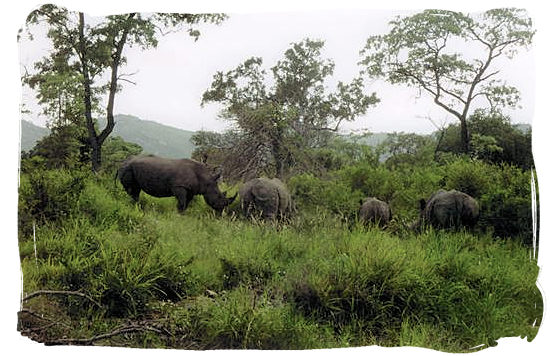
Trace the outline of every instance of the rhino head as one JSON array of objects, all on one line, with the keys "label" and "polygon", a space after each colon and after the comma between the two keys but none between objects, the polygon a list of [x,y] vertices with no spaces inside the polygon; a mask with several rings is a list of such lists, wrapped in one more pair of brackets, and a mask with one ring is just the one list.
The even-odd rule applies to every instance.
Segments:
[{"label": "rhino head", "polygon": [[220,191],[217,185],[217,183],[220,178],[221,173],[219,171],[217,174],[213,175],[211,179],[208,183],[206,188],[206,192],[203,196],[207,204],[211,207],[218,212],[221,212],[224,208],[232,203],[236,199],[237,193],[231,197],[227,197],[227,194]]}]

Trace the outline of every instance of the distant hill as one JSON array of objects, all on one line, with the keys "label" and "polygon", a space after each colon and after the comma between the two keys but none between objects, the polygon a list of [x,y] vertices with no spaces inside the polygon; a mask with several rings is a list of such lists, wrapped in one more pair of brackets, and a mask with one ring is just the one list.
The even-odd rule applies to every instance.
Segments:
[{"label": "distant hill", "polygon": [[[143,152],[171,158],[190,158],[195,146],[191,142],[191,137],[195,132],[183,130],[151,121],[146,120],[142,120],[137,117],[129,115],[115,115],[115,121],[116,123],[113,132],[110,136],[120,136],[126,141],[138,144],[143,148]],[[34,147],[37,141],[50,133],[49,129],[35,125],[28,121],[22,119],[21,130],[21,151],[27,151]],[[99,120],[100,127],[103,128],[106,124],[106,120]]]},{"label": "distant hill", "polygon": [[[126,141],[138,144],[143,148],[143,152],[171,158],[190,158],[195,146],[191,142],[191,137],[196,132],[179,129],[174,127],[161,124],[153,121],[143,120],[131,115],[115,115],[116,124],[111,136],[120,136]],[[41,138],[49,134],[49,129],[35,125],[27,120],[21,120],[21,151],[29,151]],[[360,138],[358,142],[372,146],[376,146],[385,140],[389,134],[386,133],[372,133],[366,137]],[[532,127],[528,124],[516,124],[515,127],[525,133]],[[100,120],[99,124],[102,129],[106,125],[105,120]],[[349,135],[343,135],[344,138],[349,138]]]},{"label": "distant hill", "polygon": [[533,127],[529,124],[525,123],[522,123],[518,124],[514,124],[513,127],[520,131],[524,134],[528,133],[532,128]]},{"label": "distant hill", "polygon": [[[196,132],[179,129],[174,127],[161,124],[153,121],[143,120],[131,115],[116,115],[115,118],[116,123],[112,135],[119,136],[126,141],[138,144],[143,148],[144,153],[154,154],[159,156],[171,158],[190,158],[195,146],[191,142],[191,136]],[[100,127],[103,128],[106,124],[106,120],[99,120]]]},{"label": "distant hill", "polygon": [[44,127],[38,126],[29,121],[21,120],[21,151],[28,151],[34,147],[37,141],[46,136],[50,134],[50,130]]},{"label": "distant hill", "polygon": [[370,133],[365,137],[361,138],[357,141],[358,143],[365,144],[372,147],[375,147],[382,143],[388,137],[388,133],[385,133],[381,132],[379,133]]}]

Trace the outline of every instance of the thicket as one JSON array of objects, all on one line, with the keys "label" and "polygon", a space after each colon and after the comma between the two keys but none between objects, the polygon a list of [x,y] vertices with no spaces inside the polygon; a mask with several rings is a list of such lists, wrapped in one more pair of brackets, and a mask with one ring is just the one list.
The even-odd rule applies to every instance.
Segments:
[{"label": "thicket", "polygon": [[321,210],[338,216],[345,220],[354,219],[359,207],[359,200],[364,197],[373,196],[389,203],[397,221],[407,224],[412,223],[419,215],[419,199],[426,198],[439,189],[455,189],[466,193],[478,200],[481,208],[480,220],[477,227],[479,231],[492,233],[495,237],[517,239],[529,245],[533,240],[532,207],[532,183],[534,172],[506,164],[493,165],[477,159],[456,157],[443,164],[433,164],[422,166],[403,166],[398,169],[392,169],[383,164],[366,163],[347,166],[324,176],[318,176],[309,173],[293,176],[289,181],[289,186],[299,208],[304,210],[317,211]]},{"label": "thicket", "polygon": [[[136,206],[110,174],[96,176],[76,170],[45,170],[22,174],[20,192],[20,249],[25,293],[44,291],[76,291],[84,295],[40,294],[25,302],[18,328],[37,341],[52,343],[83,343],[200,349],[227,348],[293,349],[371,345],[413,345],[449,351],[465,351],[480,344],[493,345],[500,336],[535,337],[542,314],[542,298],[535,284],[538,268],[530,250],[516,238],[501,239],[492,217],[514,207],[530,208],[530,202],[522,202],[530,193],[530,173],[510,166],[494,166],[478,161],[458,159],[441,166],[418,167],[405,171],[369,164],[344,167],[320,178],[307,173],[289,180],[300,212],[289,224],[250,222],[238,215],[238,201],[221,217],[216,216],[199,196],[182,216],[176,212],[174,199],[156,199],[143,194]],[[416,218],[415,200],[438,187],[468,190],[479,199],[485,212],[480,225],[491,227],[474,233],[429,230],[417,235],[400,225],[388,230],[367,229],[354,223],[354,214],[362,195],[376,195],[388,200],[404,222]],[[511,203],[498,200],[505,196],[515,197]]]}]

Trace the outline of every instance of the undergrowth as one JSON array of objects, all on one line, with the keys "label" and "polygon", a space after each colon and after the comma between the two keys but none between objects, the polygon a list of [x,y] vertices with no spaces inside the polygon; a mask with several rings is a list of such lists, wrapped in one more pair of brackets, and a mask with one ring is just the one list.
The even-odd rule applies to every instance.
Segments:
[{"label": "undergrowth", "polygon": [[[111,179],[99,177],[77,178],[64,177],[63,184],[76,184],[77,192],[57,205],[45,205],[52,218],[34,215],[24,204],[19,238],[25,294],[40,290],[77,291],[90,299],[72,295],[40,295],[25,302],[25,309],[43,312],[42,319],[29,312],[21,312],[19,329],[37,341],[54,343],[67,338],[84,339],[107,333],[124,324],[140,331],[98,340],[95,344],[144,347],[168,347],[194,349],[252,348],[257,349],[304,349],[370,345],[399,346],[409,345],[462,353],[477,345],[494,345],[499,338],[508,336],[535,337],[542,317],[542,297],[536,286],[538,267],[530,249],[518,241],[494,238],[490,233],[477,234],[429,230],[416,235],[403,228],[382,230],[362,227],[319,210],[299,214],[289,224],[248,221],[235,214],[235,205],[219,218],[198,196],[183,215],[177,213],[174,199],[158,199],[143,195],[136,206]],[[31,205],[40,200],[23,179],[22,190],[27,189]]]}]

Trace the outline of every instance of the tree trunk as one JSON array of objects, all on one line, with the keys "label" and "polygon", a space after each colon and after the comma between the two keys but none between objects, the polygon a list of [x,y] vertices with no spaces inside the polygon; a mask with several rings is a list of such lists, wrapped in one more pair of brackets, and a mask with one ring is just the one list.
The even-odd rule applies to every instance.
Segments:
[{"label": "tree trunk", "polygon": [[88,132],[88,141],[91,147],[91,155],[92,171],[97,173],[101,165],[101,144],[99,143],[92,116],[91,91],[91,83],[89,74],[87,52],[84,34],[84,29],[85,25],[83,13],[79,13],[79,37],[80,53],[79,53],[83,78],[84,94],[84,110],[86,125]]},{"label": "tree trunk", "polygon": [[468,127],[466,118],[465,116],[460,119],[461,135],[461,153],[468,154],[470,153],[470,139]]},{"label": "tree trunk", "polygon": [[136,13],[132,13],[128,15],[126,24],[122,31],[122,33],[119,41],[115,43],[115,50],[112,56],[111,71],[111,77],[109,87],[109,94],[106,112],[106,116],[107,122],[106,126],[99,135],[98,138],[99,147],[101,148],[101,146],[105,140],[112,132],[115,126],[113,110],[114,112],[114,104],[116,92],[118,84],[118,71],[122,58],[122,52],[126,43],[128,34],[131,27],[130,21],[135,17]]},{"label": "tree trunk", "polygon": [[274,141],[272,148],[272,152],[274,159],[275,163],[276,177],[280,179],[283,179],[284,171],[284,158],[283,156],[281,147],[280,142],[276,141]]},{"label": "tree trunk", "polygon": [[97,140],[93,140],[91,146],[91,155],[92,171],[96,173],[98,172],[101,167],[101,145],[99,145]]}]

